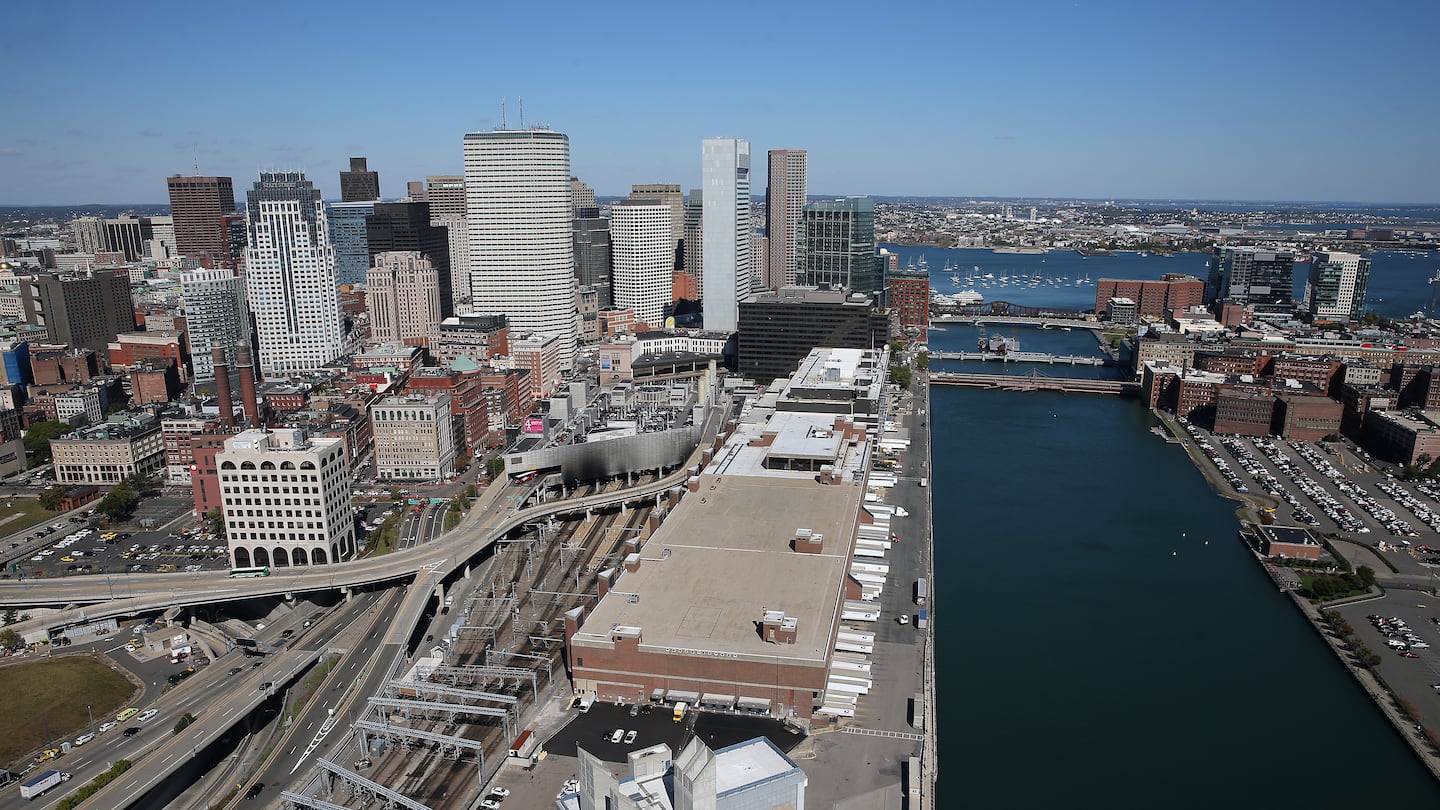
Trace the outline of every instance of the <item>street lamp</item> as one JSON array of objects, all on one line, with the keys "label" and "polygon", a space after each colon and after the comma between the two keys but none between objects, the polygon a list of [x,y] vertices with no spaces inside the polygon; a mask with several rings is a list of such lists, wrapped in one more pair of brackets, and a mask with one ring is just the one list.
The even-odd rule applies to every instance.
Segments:
[{"label": "street lamp", "polygon": [[89,730],[93,731],[94,726],[92,708],[91,704],[87,704],[87,714],[89,717]]}]

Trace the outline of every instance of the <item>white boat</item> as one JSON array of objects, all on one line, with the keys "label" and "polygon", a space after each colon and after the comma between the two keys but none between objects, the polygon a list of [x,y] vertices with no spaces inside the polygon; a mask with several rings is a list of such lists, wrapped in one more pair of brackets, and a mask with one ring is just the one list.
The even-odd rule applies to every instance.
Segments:
[{"label": "white boat", "polygon": [[984,299],[983,294],[973,289],[961,291],[954,294],[950,297],[957,303],[961,305],[972,305],[982,303]]}]

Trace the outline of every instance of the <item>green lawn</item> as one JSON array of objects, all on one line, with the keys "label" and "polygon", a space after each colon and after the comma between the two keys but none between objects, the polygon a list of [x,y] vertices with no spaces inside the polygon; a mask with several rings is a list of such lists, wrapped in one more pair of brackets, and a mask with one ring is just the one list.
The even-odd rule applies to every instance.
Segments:
[{"label": "green lawn", "polygon": [[39,505],[38,500],[30,498],[15,498],[0,501],[0,536],[11,534],[54,519],[58,513],[46,510]]},{"label": "green lawn", "polygon": [[65,656],[9,666],[0,667],[0,693],[9,696],[5,712],[0,712],[0,763],[13,763],[16,759],[52,740],[72,739],[83,732],[89,723],[88,703],[96,724],[111,720],[135,691],[133,684],[98,660],[83,656]]}]

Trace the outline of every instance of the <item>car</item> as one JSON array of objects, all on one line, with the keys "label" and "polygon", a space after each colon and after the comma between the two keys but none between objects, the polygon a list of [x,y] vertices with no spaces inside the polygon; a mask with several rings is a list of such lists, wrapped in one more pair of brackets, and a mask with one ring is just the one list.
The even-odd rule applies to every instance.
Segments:
[{"label": "car", "polygon": [[142,730],[138,727],[131,726],[133,727],[127,727],[121,734],[126,737],[131,737],[139,733]]},{"label": "car", "polygon": [[154,709],[148,709],[136,716],[137,722],[143,723],[154,717],[158,714],[158,710]]},{"label": "car", "polygon": [[118,723],[114,721],[107,721],[98,727],[98,733],[104,733],[118,726]]},{"label": "car", "polygon": [[243,667],[233,667],[227,673],[229,676],[233,676],[243,671]]},{"label": "car", "polygon": [[901,625],[908,625],[910,621],[910,618],[908,614],[903,614],[897,617],[897,622]]},{"label": "car", "polygon": [[1408,650],[1400,653],[1401,657],[1416,659],[1422,657],[1417,653],[1412,652]]},{"label": "car", "polygon": [[620,743],[626,733],[623,729],[616,728],[612,733],[609,739],[611,743]]},{"label": "car", "polygon": [[264,783],[259,783],[257,782],[248,789],[244,795],[244,800],[249,800],[258,797],[265,787]]},{"label": "car", "polygon": [[626,745],[634,743],[638,735],[637,730],[629,730],[626,734],[623,741]]},{"label": "car", "polygon": [[267,681],[261,683],[258,688],[258,691],[267,691],[273,686],[273,682]]},{"label": "car", "polygon": [[309,628],[313,626],[314,622],[313,620],[306,620],[303,624],[303,628]]},{"label": "car", "polygon": [[76,739],[72,745],[77,747],[84,745],[94,740],[96,735],[93,733],[85,733]]},{"label": "car", "polygon": [[261,660],[257,661],[251,665],[251,668],[254,669],[261,667],[265,661]]},{"label": "car", "polygon": [[490,794],[491,796],[495,796],[504,799],[510,795],[510,791],[506,788],[499,786],[497,786],[491,789]]},{"label": "car", "polygon": [[479,806],[484,810],[500,810],[501,804],[497,801],[490,799],[485,799],[481,801]]}]

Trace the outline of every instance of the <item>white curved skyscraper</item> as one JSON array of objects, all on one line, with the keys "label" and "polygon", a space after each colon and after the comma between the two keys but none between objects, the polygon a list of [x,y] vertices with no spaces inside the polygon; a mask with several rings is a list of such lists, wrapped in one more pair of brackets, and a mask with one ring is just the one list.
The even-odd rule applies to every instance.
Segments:
[{"label": "white curved skyscraper", "polygon": [[750,206],[750,145],[748,141],[730,138],[705,139],[702,144],[703,218],[703,316],[705,328],[718,331],[736,331],[738,322],[738,303],[751,293],[750,243],[751,239]]},{"label": "white curved skyscraper", "polygon": [[471,132],[464,137],[465,188],[473,312],[481,315],[507,315],[511,333],[538,332],[559,338],[563,369],[572,368],[578,340],[573,250],[569,147],[567,135],[548,129]]},{"label": "white curved skyscraper", "polygon": [[613,204],[610,211],[610,229],[612,264],[611,277],[614,305],[632,309],[638,319],[652,328],[662,328],[665,308],[671,301],[671,281],[674,264],[675,238],[673,231],[673,207],[667,202],[659,200],[625,200]]}]

